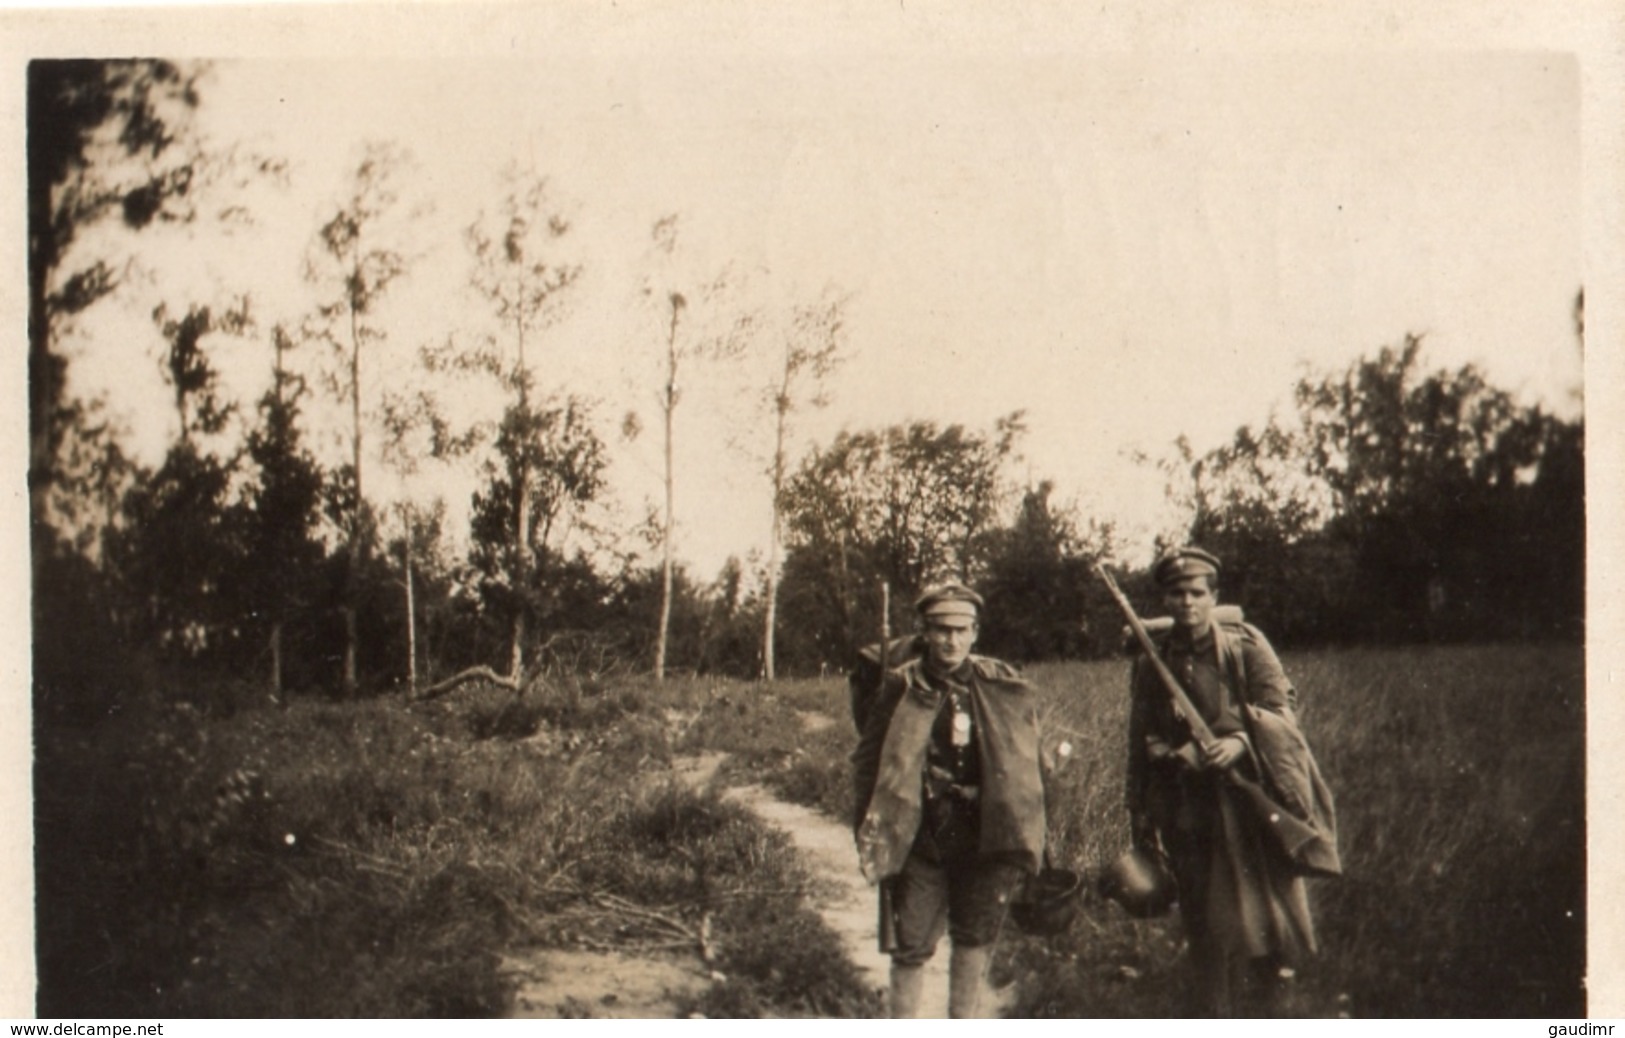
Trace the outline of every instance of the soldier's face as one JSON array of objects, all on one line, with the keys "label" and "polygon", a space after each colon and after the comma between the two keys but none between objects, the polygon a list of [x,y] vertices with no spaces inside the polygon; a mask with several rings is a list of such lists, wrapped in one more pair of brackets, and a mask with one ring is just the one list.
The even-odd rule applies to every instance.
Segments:
[{"label": "soldier's face", "polygon": [[1216,595],[1205,576],[1193,576],[1166,587],[1163,592],[1164,603],[1178,627],[1192,633],[1200,633],[1206,629],[1211,619],[1212,612],[1217,602]]},{"label": "soldier's face", "polygon": [[931,661],[940,669],[951,669],[956,667],[968,657],[975,642],[978,630],[976,622],[965,617],[936,617],[926,622],[925,631]]}]

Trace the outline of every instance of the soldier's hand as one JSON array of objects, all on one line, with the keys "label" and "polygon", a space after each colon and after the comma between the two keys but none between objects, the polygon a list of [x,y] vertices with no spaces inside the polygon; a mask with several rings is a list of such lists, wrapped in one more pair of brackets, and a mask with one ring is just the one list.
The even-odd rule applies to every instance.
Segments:
[{"label": "soldier's hand", "polygon": [[1228,736],[1214,741],[1202,750],[1201,759],[1201,766],[1210,769],[1223,770],[1232,766],[1246,754],[1247,748],[1246,742],[1240,736]]}]

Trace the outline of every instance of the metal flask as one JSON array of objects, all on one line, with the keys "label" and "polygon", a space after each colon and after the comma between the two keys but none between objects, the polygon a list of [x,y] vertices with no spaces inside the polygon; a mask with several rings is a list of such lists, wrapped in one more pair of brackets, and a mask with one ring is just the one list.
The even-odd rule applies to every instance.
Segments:
[{"label": "metal flask", "polygon": [[1130,915],[1137,918],[1152,918],[1165,914],[1176,900],[1176,886],[1172,876],[1158,857],[1136,847],[1124,853],[1103,870],[1098,881],[1098,890],[1103,897],[1116,902]]}]

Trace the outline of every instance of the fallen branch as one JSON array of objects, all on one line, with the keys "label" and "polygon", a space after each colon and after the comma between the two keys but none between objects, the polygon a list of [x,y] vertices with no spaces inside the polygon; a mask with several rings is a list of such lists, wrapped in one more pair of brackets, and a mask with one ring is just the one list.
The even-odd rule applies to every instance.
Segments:
[{"label": "fallen branch", "polygon": [[515,676],[499,674],[487,665],[479,665],[466,669],[423,690],[417,697],[418,701],[428,701],[448,693],[473,680],[482,679],[518,694],[523,687],[523,683]]},{"label": "fallen branch", "polygon": [[699,934],[680,920],[663,912],[645,907],[611,894],[594,894],[591,899],[601,907],[617,913],[655,923],[678,935],[697,943],[701,940]]}]

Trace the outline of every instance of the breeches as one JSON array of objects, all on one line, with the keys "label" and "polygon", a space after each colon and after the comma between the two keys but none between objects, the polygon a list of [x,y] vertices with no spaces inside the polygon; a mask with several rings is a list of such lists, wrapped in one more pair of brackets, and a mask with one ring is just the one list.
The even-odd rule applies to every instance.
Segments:
[{"label": "breeches", "polygon": [[892,882],[897,944],[891,958],[899,965],[917,965],[931,958],[945,929],[955,946],[974,947],[995,944],[1013,895],[1025,876],[1022,867],[995,861],[951,859],[939,865],[913,852]]}]

